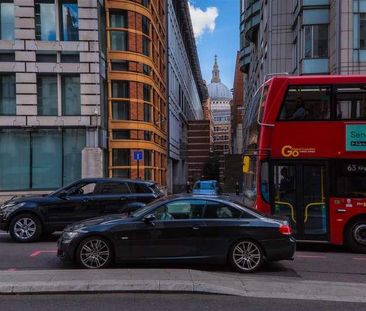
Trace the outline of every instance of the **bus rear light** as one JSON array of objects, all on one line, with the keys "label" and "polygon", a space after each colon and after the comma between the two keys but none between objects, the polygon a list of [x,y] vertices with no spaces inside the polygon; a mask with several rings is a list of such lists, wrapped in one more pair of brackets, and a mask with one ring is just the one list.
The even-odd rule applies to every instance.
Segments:
[{"label": "bus rear light", "polygon": [[290,226],[288,225],[281,224],[279,228],[279,232],[284,235],[290,235],[292,234],[292,230]]}]

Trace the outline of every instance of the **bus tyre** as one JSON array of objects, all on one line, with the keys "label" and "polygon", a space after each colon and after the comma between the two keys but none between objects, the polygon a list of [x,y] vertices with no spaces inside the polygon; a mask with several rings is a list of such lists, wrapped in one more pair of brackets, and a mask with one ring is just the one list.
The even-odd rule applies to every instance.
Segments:
[{"label": "bus tyre", "polygon": [[246,273],[250,273],[256,271],[261,268],[264,262],[264,254],[261,246],[257,243],[251,240],[240,240],[233,245],[230,251],[229,256],[229,261],[233,269],[239,272]]},{"label": "bus tyre", "polygon": [[366,219],[359,219],[348,224],[345,233],[345,241],[347,246],[352,252],[361,253],[366,253]]},{"label": "bus tyre", "polygon": [[31,214],[21,214],[16,216],[12,219],[10,223],[9,230],[11,236],[13,240],[24,243],[37,241],[40,237],[42,233],[42,225],[39,219],[35,216]]}]

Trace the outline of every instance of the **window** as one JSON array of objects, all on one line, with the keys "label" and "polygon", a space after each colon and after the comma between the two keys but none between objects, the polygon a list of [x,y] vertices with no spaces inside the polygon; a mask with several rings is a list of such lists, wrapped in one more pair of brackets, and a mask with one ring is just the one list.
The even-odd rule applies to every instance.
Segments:
[{"label": "window", "polygon": [[148,131],[144,131],[144,140],[149,141],[151,141],[152,136],[152,132]]},{"label": "window", "polygon": [[336,115],[337,119],[350,119],[354,120],[361,119],[366,119],[366,89],[363,87],[346,87],[342,88],[338,88],[337,91],[336,98],[337,106],[337,110]]},{"label": "window", "polygon": [[130,130],[113,130],[112,133],[112,138],[115,139],[130,139]]},{"label": "window", "polygon": [[38,111],[38,115],[43,116],[56,116],[58,112],[57,99],[57,77],[54,75],[50,76],[38,76],[37,81],[37,97]]},{"label": "window", "polygon": [[30,188],[29,180],[30,168],[30,134],[24,131],[10,130],[4,130],[0,132],[0,190],[21,190]]},{"label": "window", "polygon": [[152,193],[151,189],[144,184],[142,183],[129,183],[129,187],[132,193]]},{"label": "window", "polygon": [[112,97],[115,98],[129,98],[129,82],[127,81],[119,81],[116,80],[112,81]]},{"label": "window", "polygon": [[95,191],[97,187],[97,184],[94,182],[89,182],[91,183],[86,183],[78,184],[74,187],[71,188],[68,192],[68,196],[78,196],[91,195],[95,194]]},{"label": "window", "polygon": [[144,84],[143,87],[143,97],[144,101],[149,102],[151,102],[151,86],[146,84]]},{"label": "window", "polygon": [[128,33],[125,31],[110,31],[110,40],[111,48],[112,50],[121,51],[127,51],[128,49]]},{"label": "window", "polygon": [[35,18],[36,38],[37,40],[48,41],[56,41],[56,20],[55,5],[54,1],[50,0],[39,0],[41,1],[36,1],[35,6]]},{"label": "window", "polygon": [[328,25],[308,25],[304,27],[304,58],[328,58]]},{"label": "window", "polygon": [[5,2],[5,1],[0,3],[0,39],[3,40],[14,40],[14,4],[11,2]]},{"label": "window", "polygon": [[144,103],[144,122],[151,122],[151,108],[150,104]]},{"label": "window", "polygon": [[152,151],[150,150],[144,150],[144,165],[147,166],[151,166],[152,164]]},{"label": "window", "polygon": [[77,53],[67,53],[63,52],[62,54],[61,52],[61,63],[79,63],[80,61],[80,55]]},{"label": "window", "polygon": [[151,180],[152,178],[152,169],[150,168],[145,168],[144,171],[144,180]]},{"label": "window", "polygon": [[185,219],[201,219],[203,215],[203,211],[206,203],[206,201],[202,200],[180,200],[178,201],[174,201],[166,204],[158,208],[153,212],[157,220],[164,220]]},{"label": "window", "polygon": [[359,38],[360,42],[359,45],[360,49],[366,49],[366,15],[365,13],[358,15],[360,16],[359,19],[360,19],[359,24],[359,29],[360,27],[359,34]]},{"label": "window", "polygon": [[151,67],[149,65],[143,64],[143,74],[150,76],[151,74]]},{"label": "window", "polygon": [[115,71],[127,71],[129,68],[129,62],[124,60],[111,60],[111,69]]},{"label": "window", "polygon": [[129,110],[130,106],[128,101],[121,101],[117,102],[112,102],[112,119],[115,120],[128,120],[130,119],[130,115]]},{"label": "window", "polygon": [[147,56],[150,56],[150,40],[146,37],[145,36],[142,38],[143,48],[143,54]]},{"label": "window", "polygon": [[242,211],[227,205],[219,202],[207,201],[207,203],[204,218],[214,219],[221,218],[240,218],[242,214]]},{"label": "window", "polygon": [[112,10],[114,11],[110,11],[110,27],[113,28],[128,28],[128,20],[127,11],[121,10]]},{"label": "window", "polygon": [[36,189],[46,188],[50,188],[50,189],[59,187],[62,183],[62,136],[61,132],[48,130],[44,130],[32,134],[32,187]]},{"label": "window", "polygon": [[308,86],[310,87],[290,87],[287,93],[281,112],[279,119],[282,120],[302,121],[305,120],[326,120],[330,119],[330,113],[331,91],[329,87]]},{"label": "window", "polygon": [[0,52],[0,62],[15,62],[15,53],[6,53]]},{"label": "window", "polygon": [[0,131],[0,190],[7,190],[46,189],[54,189],[70,183],[81,178],[81,153],[86,144],[85,130],[79,129],[67,129],[62,131],[38,129],[37,132],[26,132],[22,130],[4,130]]},{"label": "window", "polygon": [[106,182],[106,183],[101,184],[100,187],[97,192],[100,194],[120,195],[121,194],[128,194],[131,192],[130,191],[126,183]]},{"label": "window", "polygon": [[146,7],[149,7],[150,1],[151,0],[141,0],[141,4]]},{"label": "window", "polygon": [[113,149],[112,152],[112,158],[113,166],[130,166],[130,149]]},{"label": "window", "polygon": [[365,161],[354,160],[352,161],[338,161],[334,167],[335,185],[335,189],[334,197],[355,197],[366,198],[366,165]]},{"label": "window", "polygon": [[78,33],[79,29],[78,6],[76,1],[68,0],[63,0],[60,6],[61,14],[61,39],[64,41],[79,41],[79,35]]},{"label": "window", "polygon": [[0,89],[0,115],[16,115],[16,99],[15,80],[15,76],[14,74],[10,74],[8,75],[0,75],[0,84],[1,82]]},{"label": "window", "polygon": [[56,63],[57,61],[57,54],[55,53],[49,53],[45,54],[41,53],[37,53],[36,56],[36,62],[52,63]]},{"label": "window", "polygon": [[131,175],[130,169],[113,169],[112,172],[112,176],[118,178],[130,178],[130,173]]},{"label": "window", "polygon": [[82,171],[81,164],[82,151],[86,144],[86,138],[84,130],[76,129],[65,129],[63,135],[63,185],[66,185],[79,179],[80,179]]},{"label": "window", "polygon": [[62,115],[81,115],[80,90],[80,76],[62,76],[61,83],[62,83],[61,87],[62,93]]},{"label": "window", "polygon": [[150,31],[150,24],[149,20],[146,16],[142,16],[142,30],[144,34],[149,35]]}]

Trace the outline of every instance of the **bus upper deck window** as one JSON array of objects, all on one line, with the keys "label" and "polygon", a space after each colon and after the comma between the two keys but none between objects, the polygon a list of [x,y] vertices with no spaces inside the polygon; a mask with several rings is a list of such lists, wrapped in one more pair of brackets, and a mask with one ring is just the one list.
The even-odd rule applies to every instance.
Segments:
[{"label": "bus upper deck window", "polygon": [[304,86],[300,87],[290,87],[287,93],[280,113],[279,120],[297,121],[316,120],[330,120],[331,91],[330,87]]},{"label": "bus upper deck window", "polygon": [[336,101],[337,105],[336,114],[337,119],[346,120],[353,120],[366,119],[366,86],[359,87],[355,86],[351,86],[349,87],[337,88]]}]

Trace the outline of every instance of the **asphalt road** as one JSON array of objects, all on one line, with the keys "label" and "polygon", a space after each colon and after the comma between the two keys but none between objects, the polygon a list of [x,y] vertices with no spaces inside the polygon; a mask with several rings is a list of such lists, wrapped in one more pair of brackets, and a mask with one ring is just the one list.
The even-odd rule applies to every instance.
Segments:
[{"label": "asphalt road", "polygon": [[[357,282],[366,283],[366,255],[349,253],[341,247],[322,244],[303,244],[298,246],[298,250],[294,261],[285,261],[267,264],[262,271],[256,273],[255,275],[259,277],[275,276],[282,277],[288,277],[289,281],[293,278],[300,279],[347,282]],[[34,243],[21,244],[13,242],[7,233],[0,231],[0,270],[31,270],[54,269],[73,269],[79,267],[72,265],[65,265],[60,262],[56,256],[56,243],[58,236],[53,235],[43,241]],[[125,267],[132,268],[163,268],[188,268],[187,266],[167,264],[152,264],[136,265],[131,264],[127,265],[119,265],[115,268],[121,268]],[[209,271],[216,271],[228,273],[233,273],[229,267],[204,265],[190,265],[189,268]]]},{"label": "asphalt road", "polygon": [[52,295],[50,296],[42,295],[0,296],[0,310],[5,311],[21,310],[36,311],[43,309],[47,305],[47,311],[71,311],[94,310],[122,311],[156,310],[163,311],[168,310],[185,311],[198,310],[202,311],[207,310],[231,311],[240,310],[291,310],[302,311],[315,310],[319,311],[328,310],[355,310],[359,311],[366,310],[366,304],[332,302],[291,300],[252,298],[247,298],[231,296],[213,295],[169,294],[140,294],[104,294],[82,295]]}]

